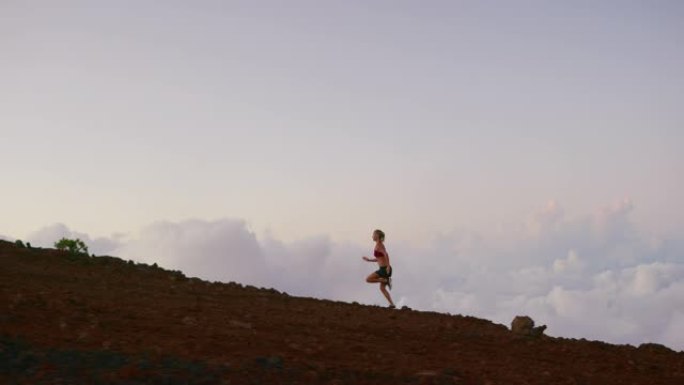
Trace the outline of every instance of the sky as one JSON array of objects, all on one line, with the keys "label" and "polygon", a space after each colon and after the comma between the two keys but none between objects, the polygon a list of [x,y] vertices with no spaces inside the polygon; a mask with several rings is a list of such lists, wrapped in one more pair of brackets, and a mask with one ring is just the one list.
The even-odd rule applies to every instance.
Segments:
[{"label": "sky", "polygon": [[371,230],[383,228],[396,274],[394,295],[399,302],[415,308],[476,315],[506,324],[521,312],[549,325],[548,334],[600,339],[618,343],[660,342],[684,350],[684,335],[676,326],[684,321],[684,180],[684,108],[684,3],[677,1],[130,1],[3,1],[0,9],[0,237],[49,246],[61,236],[81,236],[93,251],[180,269],[206,279],[238,281],[279,288],[300,295],[383,304],[378,291],[362,280],[373,269],[359,257],[372,251]]}]

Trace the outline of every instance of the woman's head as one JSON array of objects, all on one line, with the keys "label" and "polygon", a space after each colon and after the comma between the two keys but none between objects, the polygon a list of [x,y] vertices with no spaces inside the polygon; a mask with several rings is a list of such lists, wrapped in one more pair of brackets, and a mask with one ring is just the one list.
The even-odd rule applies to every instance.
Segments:
[{"label": "woman's head", "polygon": [[377,229],[373,231],[373,234],[372,239],[375,241],[379,241],[383,242],[385,238],[385,234],[382,230],[378,229]]}]

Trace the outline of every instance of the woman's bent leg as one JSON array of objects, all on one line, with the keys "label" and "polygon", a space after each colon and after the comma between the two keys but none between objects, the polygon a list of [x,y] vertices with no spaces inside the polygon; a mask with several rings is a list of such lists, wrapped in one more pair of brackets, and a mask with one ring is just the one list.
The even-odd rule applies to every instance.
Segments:
[{"label": "woman's bent leg", "polygon": [[371,274],[366,278],[366,282],[371,283],[386,283],[388,282],[388,278],[379,276],[377,273],[378,272],[375,272]]},{"label": "woman's bent leg", "polygon": [[374,272],[375,273],[371,273],[366,279],[366,282],[371,283],[376,283],[383,282],[384,278],[380,278],[378,274]]}]

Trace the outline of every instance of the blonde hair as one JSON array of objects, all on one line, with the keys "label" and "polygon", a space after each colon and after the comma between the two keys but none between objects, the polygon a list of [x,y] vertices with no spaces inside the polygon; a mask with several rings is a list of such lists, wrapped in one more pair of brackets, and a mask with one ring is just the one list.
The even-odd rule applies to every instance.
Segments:
[{"label": "blonde hair", "polygon": [[385,238],[385,233],[381,230],[379,229],[375,229],[374,232],[374,234],[377,234],[379,239],[379,240],[384,242]]}]

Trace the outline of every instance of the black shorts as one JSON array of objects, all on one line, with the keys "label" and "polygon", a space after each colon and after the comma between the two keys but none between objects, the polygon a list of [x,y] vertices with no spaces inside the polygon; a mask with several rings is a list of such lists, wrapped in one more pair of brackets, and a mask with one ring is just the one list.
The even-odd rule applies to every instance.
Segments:
[{"label": "black shorts", "polygon": [[379,277],[384,278],[388,278],[392,276],[393,269],[391,267],[388,274],[387,267],[381,267],[375,272]]}]

